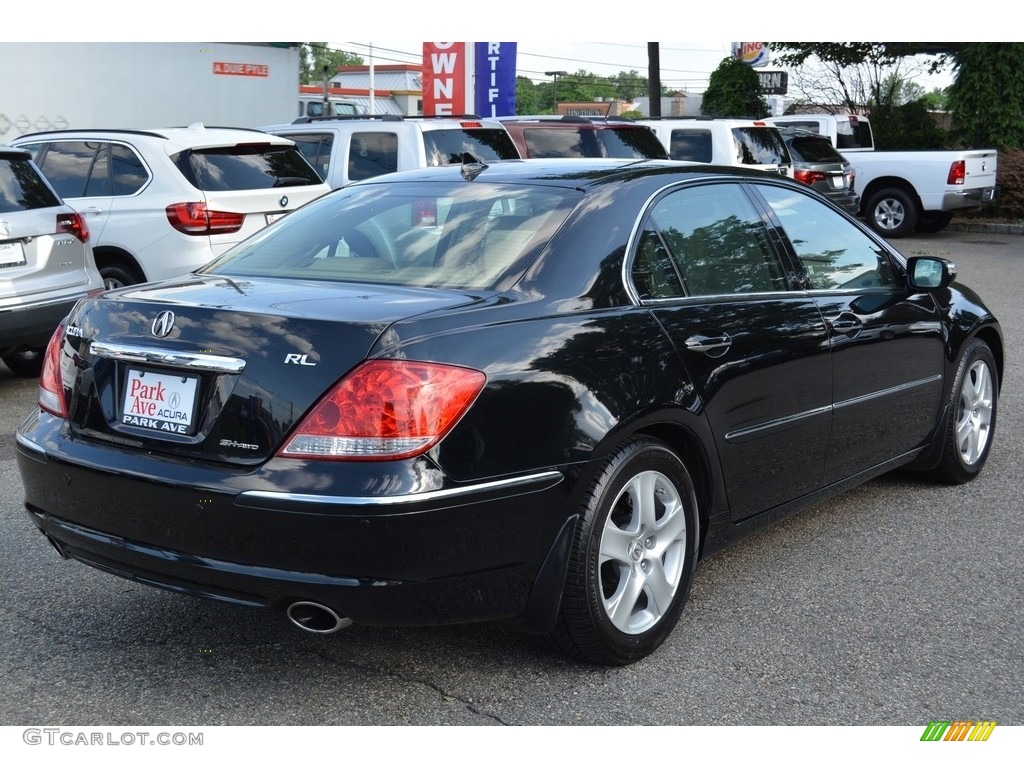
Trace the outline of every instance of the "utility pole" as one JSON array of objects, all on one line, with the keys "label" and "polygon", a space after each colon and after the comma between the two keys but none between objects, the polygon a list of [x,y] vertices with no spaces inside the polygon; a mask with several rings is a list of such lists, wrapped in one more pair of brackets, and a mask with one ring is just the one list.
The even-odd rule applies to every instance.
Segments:
[{"label": "utility pole", "polygon": [[661,94],[660,69],[660,48],[658,42],[648,42],[648,75],[649,87],[648,91],[649,99],[649,117],[661,117]]},{"label": "utility pole", "polygon": [[558,102],[557,85],[559,77],[563,77],[568,75],[568,72],[563,70],[556,71],[546,71],[544,74],[553,78],[553,96],[555,113],[558,114]]}]

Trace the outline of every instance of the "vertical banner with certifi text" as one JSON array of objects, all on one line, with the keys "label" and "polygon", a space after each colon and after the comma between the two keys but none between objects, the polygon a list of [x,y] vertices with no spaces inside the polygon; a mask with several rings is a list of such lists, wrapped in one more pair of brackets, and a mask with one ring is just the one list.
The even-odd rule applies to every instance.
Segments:
[{"label": "vertical banner with certifi text", "polygon": [[484,117],[508,116],[516,114],[515,94],[517,42],[476,42],[475,47],[475,112]]},{"label": "vertical banner with certifi text", "polygon": [[463,42],[423,42],[423,69],[422,76],[423,98],[423,115],[428,116],[438,116],[464,114],[469,111],[470,103],[469,96],[471,92],[467,85],[471,71],[468,60],[469,54],[467,44]]}]

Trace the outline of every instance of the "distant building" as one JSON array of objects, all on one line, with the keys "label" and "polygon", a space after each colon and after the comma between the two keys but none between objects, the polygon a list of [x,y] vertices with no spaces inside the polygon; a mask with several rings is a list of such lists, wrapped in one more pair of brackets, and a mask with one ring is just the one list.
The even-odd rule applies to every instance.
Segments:
[{"label": "distant building", "polygon": [[371,110],[370,87],[370,66],[340,66],[336,75],[329,80],[331,92],[357,103],[362,111],[375,114],[422,115],[422,69],[420,65],[399,64],[395,65],[375,65],[373,69],[373,104]]},{"label": "distant building", "polygon": [[[677,91],[671,95],[660,97],[661,117],[680,117],[697,116],[701,114],[702,95],[689,94],[682,91]],[[649,97],[640,97],[629,107],[629,111],[636,111],[642,113],[644,117],[651,117]]]}]

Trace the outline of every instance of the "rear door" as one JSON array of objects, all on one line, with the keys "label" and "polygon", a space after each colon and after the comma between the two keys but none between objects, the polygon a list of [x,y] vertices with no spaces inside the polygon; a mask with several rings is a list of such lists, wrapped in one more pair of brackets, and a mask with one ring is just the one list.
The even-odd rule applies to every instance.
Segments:
[{"label": "rear door", "polygon": [[60,197],[84,216],[94,242],[101,242],[113,208],[114,190],[111,177],[111,159],[110,142],[98,140],[56,140],[19,144],[33,153],[33,158]]}]

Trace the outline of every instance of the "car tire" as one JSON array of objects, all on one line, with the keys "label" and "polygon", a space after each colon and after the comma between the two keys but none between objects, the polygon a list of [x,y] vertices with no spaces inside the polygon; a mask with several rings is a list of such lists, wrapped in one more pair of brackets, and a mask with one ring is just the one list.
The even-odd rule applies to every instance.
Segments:
[{"label": "car tire", "polygon": [[962,354],[952,388],[940,462],[934,473],[940,481],[953,485],[966,483],[978,475],[986,462],[993,441],[996,423],[999,384],[995,359],[988,345],[975,338],[967,346]]},{"label": "car tire", "polygon": [[38,377],[40,375],[44,359],[44,349],[22,348],[12,353],[2,356],[3,361],[16,376],[26,378]]},{"label": "car tire", "polygon": [[557,627],[549,638],[557,648],[577,658],[598,664],[617,666],[635,661],[657,650],[676,624],[688,595],[696,565],[698,533],[697,503],[692,479],[683,462],[664,442],[641,436],[624,443],[607,459],[586,493],[575,535]]},{"label": "car tire", "polygon": [[951,221],[953,216],[952,212],[942,212],[934,214],[923,215],[918,222],[916,226],[916,231],[920,233],[936,233],[941,231],[947,227]]},{"label": "car tire", "polygon": [[918,218],[916,205],[909,194],[898,188],[882,189],[871,197],[866,208],[866,220],[870,227],[883,236],[889,238],[899,238],[907,235],[914,231]]},{"label": "car tire", "polygon": [[141,282],[131,271],[120,265],[116,264],[111,264],[101,268],[100,273],[103,279],[104,288],[108,290],[133,285]]}]

